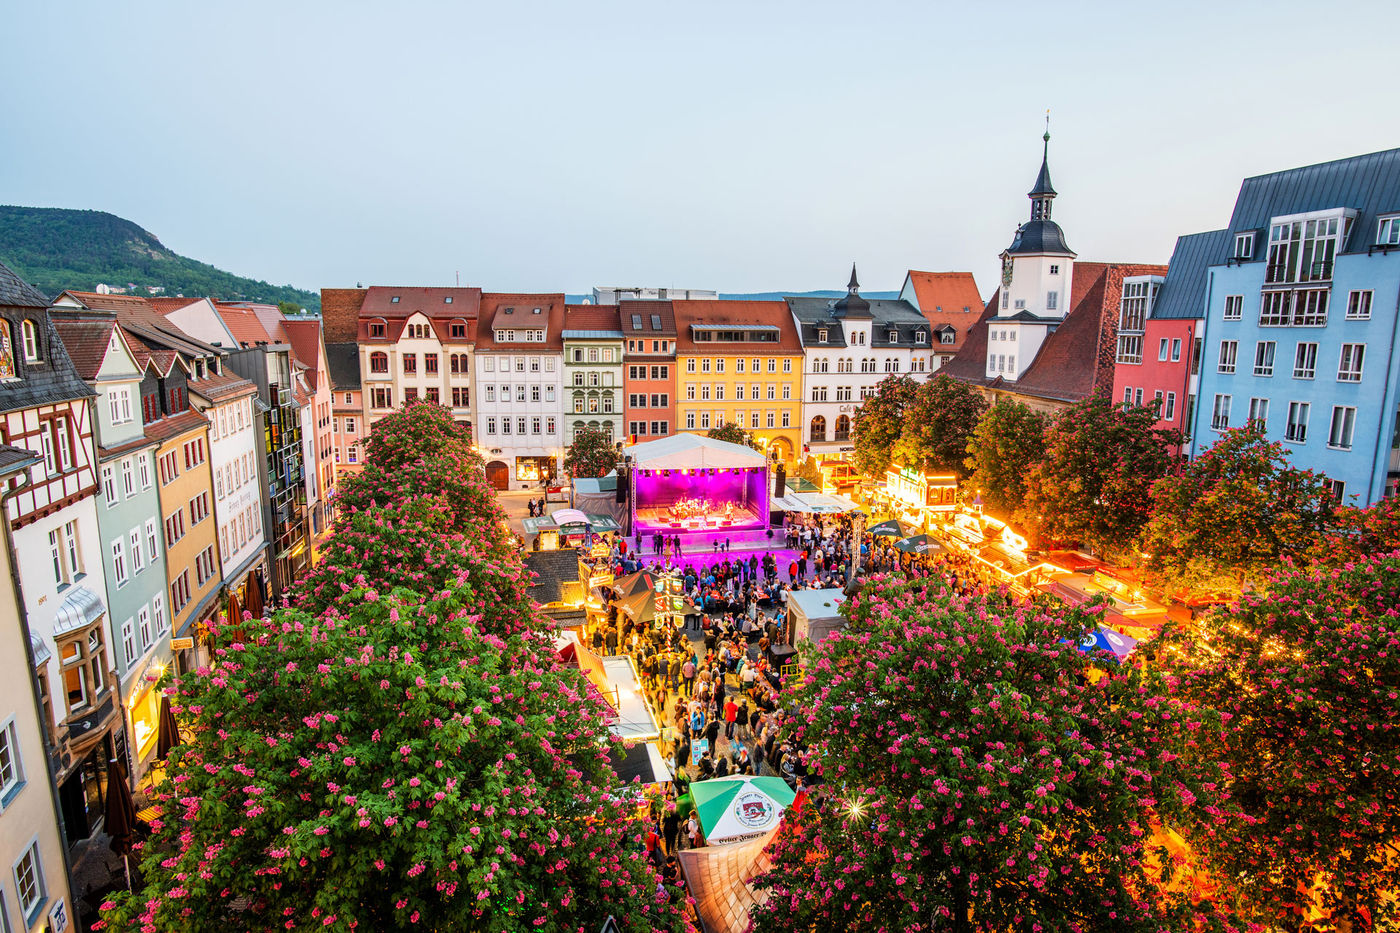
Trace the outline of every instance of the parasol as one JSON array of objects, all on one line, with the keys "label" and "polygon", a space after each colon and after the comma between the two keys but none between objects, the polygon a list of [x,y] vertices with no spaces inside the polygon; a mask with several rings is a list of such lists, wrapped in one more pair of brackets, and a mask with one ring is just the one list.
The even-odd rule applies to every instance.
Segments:
[{"label": "parasol", "polygon": [[689,790],[694,799],[706,840],[711,844],[720,844],[760,836],[777,826],[784,809],[792,804],[795,794],[783,778],[747,775],[740,775],[691,783]]}]

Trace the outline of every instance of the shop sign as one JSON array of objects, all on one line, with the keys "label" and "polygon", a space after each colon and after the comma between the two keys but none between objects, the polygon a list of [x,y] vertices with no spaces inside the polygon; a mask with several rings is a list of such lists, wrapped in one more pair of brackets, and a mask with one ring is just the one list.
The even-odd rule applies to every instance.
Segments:
[{"label": "shop sign", "polygon": [[610,556],[611,550],[610,545],[603,543],[595,543],[590,550],[590,556],[595,557],[606,557]]},{"label": "shop sign", "polygon": [[69,926],[66,901],[61,898],[50,911],[49,922],[51,933],[65,933]]},{"label": "shop sign", "polygon": [[176,651],[194,648],[194,641],[193,637],[176,637],[171,639],[171,650]]},{"label": "shop sign", "polygon": [[591,575],[588,582],[590,589],[595,588],[612,586],[615,581],[615,576],[611,573]]}]

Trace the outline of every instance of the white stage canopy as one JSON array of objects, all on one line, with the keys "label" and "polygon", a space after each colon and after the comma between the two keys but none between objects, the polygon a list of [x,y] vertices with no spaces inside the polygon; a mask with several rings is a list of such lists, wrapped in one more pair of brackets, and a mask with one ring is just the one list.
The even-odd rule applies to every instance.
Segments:
[{"label": "white stage canopy", "polygon": [[749,447],[694,434],[681,433],[653,441],[637,444],[625,449],[625,453],[633,458],[633,468],[649,470],[673,470],[719,468],[764,468],[768,464],[764,454]]}]

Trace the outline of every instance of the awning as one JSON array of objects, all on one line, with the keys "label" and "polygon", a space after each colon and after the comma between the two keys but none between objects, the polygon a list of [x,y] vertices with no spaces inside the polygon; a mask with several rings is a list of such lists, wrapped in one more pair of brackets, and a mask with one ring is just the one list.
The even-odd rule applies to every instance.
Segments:
[{"label": "awning", "polygon": [[594,513],[586,513],[587,522],[593,532],[597,533],[614,532],[620,530],[620,526],[612,517]]},{"label": "awning", "polygon": [[561,509],[556,511],[549,516],[552,521],[558,526],[562,526],[570,524],[589,524],[589,517],[583,512],[576,509]]}]

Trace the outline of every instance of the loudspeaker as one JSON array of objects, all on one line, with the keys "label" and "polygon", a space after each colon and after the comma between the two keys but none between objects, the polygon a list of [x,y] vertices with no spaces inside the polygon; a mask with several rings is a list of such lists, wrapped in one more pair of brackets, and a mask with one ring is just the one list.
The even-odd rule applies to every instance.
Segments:
[{"label": "loudspeaker", "polygon": [[774,476],[774,489],[773,494],[775,498],[781,498],[785,493],[785,486],[786,480],[785,465],[780,462],[777,466]]},{"label": "loudspeaker", "polygon": [[627,502],[630,471],[624,464],[616,469],[617,477],[615,496],[615,502],[621,504]]}]

